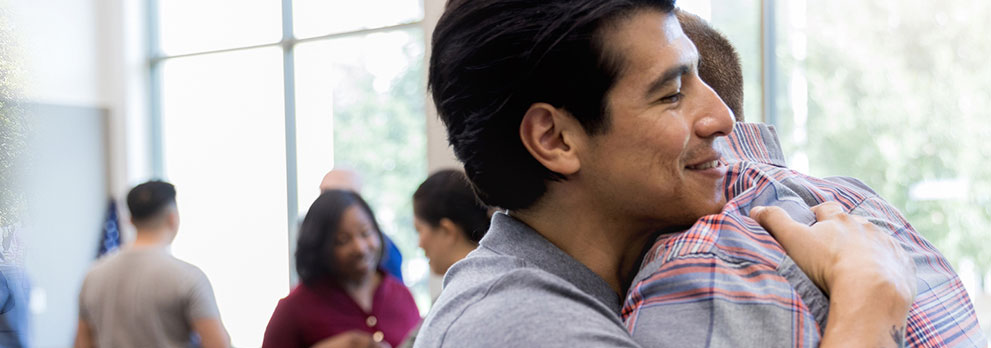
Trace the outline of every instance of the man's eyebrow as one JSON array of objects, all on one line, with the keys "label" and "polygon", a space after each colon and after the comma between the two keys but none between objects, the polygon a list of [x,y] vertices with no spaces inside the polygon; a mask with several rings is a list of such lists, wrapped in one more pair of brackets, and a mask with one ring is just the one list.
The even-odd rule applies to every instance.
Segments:
[{"label": "man's eyebrow", "polygon": [[683,64],[671,68],[666,71],[658,78],[653,81],[649,86],[645,94],[645,98],[649,98],[659,90],[673,81],[688,73],[693,69],[689,64]]}]

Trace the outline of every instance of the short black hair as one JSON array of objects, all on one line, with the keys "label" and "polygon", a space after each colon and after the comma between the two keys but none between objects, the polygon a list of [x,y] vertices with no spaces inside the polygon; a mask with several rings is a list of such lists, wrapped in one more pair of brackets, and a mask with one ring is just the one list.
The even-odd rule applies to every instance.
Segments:
[{"label": "short black hair", "polygon": [[447,218],[463,230],[467,238],[476,243],[482,238],[489,228],[490,220],[488,214],[488,207],[477,199],[466,176],[461,171],[448,169],[439,171],[429,176],[417,189],[413,195],[414,216],[435,227],[438,226],[442,218]]},{"label": "short black hair", "polygon": [[738,53],[729,40],[702,18],[694,14],[678,9],[676,14],[682,29],[688,38],[694,43],[698,50],[700,58],[698,70],[699,77],[714,90],[734,114],[736,121],[740,122],[744,121],[744,84],[741,61]]},{"label": "short black hair", "polygon": [[356,205],[366,212],[371,220],[376,233],[381,241],[380,246],[378,260],[381,260],[385,247],[385,241],[372,209],[357,193],[347,190],[332,189],[324,191],[312,204],[306,214],[300,228],[295,255],[297,273],[304,284],[312,285],[315,281],[328,278],[334,278],[341,274],[335,267],[330,246],[340,229],[344,212],[349,208]]},{"label": "short black hair", "polygon": [[127,203],[130,213],[132,221],[136,224],[141,224],[158,217],[163,212],[165,208],[176,204],[176,191],[174,186],[170,183],[159,180],[153,180],[141,184],[131,189],[127,196]]},{"label": "short black hair", "polygon": [[562,176],[547,169],[529,154],[520,140],[519,127],[526,110],[534,103],[543,102],[565,110],[579,122],[587,133],[595,135],[608,130],[609,123],[605,98],[622,69],[621,56],[605,51],[604,28],[642,9],[652,9],[665,13],[673,12],[675,0],[451,0],[433,32],[428,84],[439,113],[448,130],[448,139],[480,199],[487,204],[512,210],[529,207],[543,195],[548,180],[563,180]]}]

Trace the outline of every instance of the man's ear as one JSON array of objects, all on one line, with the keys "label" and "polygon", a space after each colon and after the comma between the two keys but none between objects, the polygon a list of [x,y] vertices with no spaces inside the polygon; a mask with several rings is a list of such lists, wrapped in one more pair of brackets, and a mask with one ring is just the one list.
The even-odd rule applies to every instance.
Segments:
[{"label": "man's ear", "polygon": [[169,212],[166,218],[167,218],[167,222],[170,228],[174,230],[178,230],[180,222],[179,215],[177,209],[173,208],[169,210]]},{"label": "man's ear", "polygon": [[570,175],[576,173],[580,168],[580,161],[575,148],[580,135],[584,135],[584,131],[580,124],[570,114],[547,103],[534,103],[526,112],[520,126],[520,135],[523,145],[533,157],[550,171],[564,175]]}]

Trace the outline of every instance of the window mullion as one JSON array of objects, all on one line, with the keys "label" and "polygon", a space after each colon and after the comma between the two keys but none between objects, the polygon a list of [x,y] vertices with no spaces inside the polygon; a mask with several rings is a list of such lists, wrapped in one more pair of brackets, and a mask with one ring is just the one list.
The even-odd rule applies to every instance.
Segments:
[{"label": "window mullion", "polygon": [[775,0],[761,0],[761,53],[762,93],[762,118],[764,123],[777,126],[778,121],[776,115],[777,111],[774,94],[776,91],[776,45]]},{"label": "window mullion", "polygon": [[294,242],[298,231],[298,197],[296,136],[294,58],[294,50],[295,42],[293,35],[292,0],[282,0],[282,38],[284,83],[285,133],[287,202],[288,244],[290,287],[298,282],[298,277],[294,271]]}]

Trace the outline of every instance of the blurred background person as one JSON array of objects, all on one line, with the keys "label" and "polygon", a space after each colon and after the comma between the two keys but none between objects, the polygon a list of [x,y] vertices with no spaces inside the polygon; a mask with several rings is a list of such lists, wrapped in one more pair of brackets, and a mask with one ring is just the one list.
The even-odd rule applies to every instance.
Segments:
[{"label": "blurred background person", "polygon": [[349,190],[360,194],[362,185],[363,183],[359,174],[353,170],[349,169],[333,169],[325,174],[320,184],[320,190],[324,191],[336,189],[341,190]]},{"label": "blurred background person", "polygon": [[[336,189],[352,191],[361,195],[362,179],[358,173],[349,169],[334,169],[325,174],[320,185],[320,190],[324,191]],[[382,234],[384,245],[384,254],[380,263],[383,268],[389,273],[397,278],[401,283],[404,282],[402,271],[402,264],[403,258],[401,252],[392,240],[387,235]]]},{"label": "blurred background person", "polygon": [[444,275],[450,267],[477,247],[478,243],[489,227],[490,216],[488,207],[478,201],[464,173],[460,171],[448,169],[439,171],[428,177],[413,194],[414,224],[419,236],[419,246],[425,251],[431,269],[435,274]]},{"label": "blurred background person", "polygon": [[[480,240],[488,229],[491,216],[494,210],[481,203],[476,197],[465,174],[461,170],[445,169],[436,172],[428,177],[413,194],[414,224],[419,236],[419,244],[428,258],[431,271],[442,277],[452,265],[466,256],[477,247]],[[419,329],[417,326],[399,348],[412,347]]]},{"label": "blurred background person", "polygon": [[400,281],[379,266],[383,254],[382,233],[368,204],[355,191],[332,189],[323,192],[309,208],[300,230],[295,257],[297,271],[302,282],[285,298],[280,300],[269,322],[264,336],[263,347],[386,347],[398,345],[420,320],[419,312],[409,291]]},{"label": "blurred background person", "polygon": [[162,181],[150,181],[134,187],[126,197],[132,221],[137,230],[135,241],[121,250],[98,261],[86,276],[79,297],[79,316],[75,347],[187,347],[198,340],[202,347],[229,347],[229,338],[221,322],[212,287],[205,274],[197,267],[173,257],[168,250],[179,229],[179,217],[175,198],[177,194],[173,185]]}]

